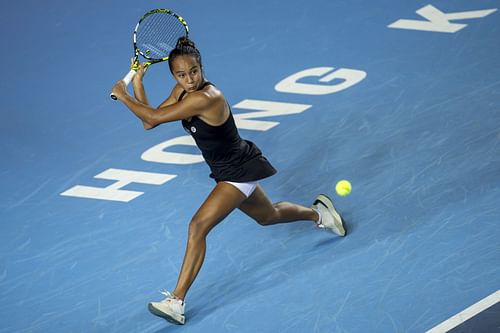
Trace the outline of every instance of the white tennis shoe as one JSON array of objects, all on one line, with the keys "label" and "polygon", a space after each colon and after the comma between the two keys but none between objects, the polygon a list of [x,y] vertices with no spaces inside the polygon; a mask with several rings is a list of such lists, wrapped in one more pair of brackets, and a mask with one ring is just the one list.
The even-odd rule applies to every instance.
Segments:
[{"label": "white tennis shoe", "polygon": [[336,210],[333,205],[333,203],[329,197],[321,193],[316,199],[311,207],[318,212],[320,216],[320,220],[316,222],[318,227],[328,229],[340,236],[345,236],[346,232],[343,222],[342,218]]},{"label": "white tennis shoe", "polygon": [[150,302],[148,306],[149,311],[153,314],[157,316],[161,317],[172,323],[177,324],[183,325],[185,323],[184,308],[184,302],[181,300],[176,298],[174,295],[167,291],[163,291],[162,294],[166,296],[166,298],[159,302]]}]

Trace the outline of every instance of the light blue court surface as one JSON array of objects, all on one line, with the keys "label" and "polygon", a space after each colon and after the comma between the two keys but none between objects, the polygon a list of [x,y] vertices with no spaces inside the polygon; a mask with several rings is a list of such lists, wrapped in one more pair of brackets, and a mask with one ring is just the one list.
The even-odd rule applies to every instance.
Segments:
[{"label": "light blue court surface", "polygon": [[[1,96],[0,309],[0,332],[426,332],[500,289],[500,18],[500,1],[395,1],[147,1],[20,1],[3,2],[0,13],[3,29]],[[343,239],[319,230],[305,222],[262,228],[240,212],[233,213],[209,235],[206,261],[187,298],[187,325],[174,326],[148,312],[147,302],[162,299],[159,290],[174,288],[184,251],[189,220],[213,186],[206,165],[198,162],[199,152],[183,138],[186,134],[178,122],[145,132],[137,119],[122,105],[109,99],[110,87],[127,72],[131,55],[131,32],[139,16],[153,8],[169,8],[183,14],[202,53],[207,77],[223,91],[239,122],[241,136],[257,143],[280,172],[261,183],[274,202],[284,200],[310,205],[318,193],[329,193],[348,224],[349,234]],[[151,66],[145,81],[150,100],[159,105],[173,85],[166,64]],[[351,180],[354,192],[343,198],[334,194],[334,184],[341,179]],[[114,200],[83,198],[82,186],[94,188],[94,196],[105,191]],[[117,183],[118,172],[144,176],[141,181]],[[111,194],[126,192],[136,197],[120,201]],[[499,322],[490,327],[499,331]]]}]

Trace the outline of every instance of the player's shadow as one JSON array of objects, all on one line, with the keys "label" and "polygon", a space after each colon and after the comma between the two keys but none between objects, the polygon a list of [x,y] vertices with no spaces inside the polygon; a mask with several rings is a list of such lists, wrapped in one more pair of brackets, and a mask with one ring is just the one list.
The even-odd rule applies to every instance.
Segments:
[{"label": "player's shadow", "polygon": [[[186,327],[185,327],[182,325],[177,325],[169,323],[165,320],[165,324],[169,326],[167,326],[162,328],[156,331],[156,333],[164,333],[169,332],[186,331]],[[187,325],[189,325],[188,323]]]}]

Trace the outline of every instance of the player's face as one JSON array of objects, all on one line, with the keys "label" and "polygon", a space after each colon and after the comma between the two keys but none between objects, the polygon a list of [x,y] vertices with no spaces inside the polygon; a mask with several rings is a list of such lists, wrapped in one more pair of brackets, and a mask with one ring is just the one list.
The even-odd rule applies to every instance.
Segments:
[{"label": "player's face", "polygon": [[187,93],[195,92],[200,87],[203,82],[203,78],[201,66],[194,56],[184,55],[175,58],[172,63],[172,72],[175,79],[182,87]]}]

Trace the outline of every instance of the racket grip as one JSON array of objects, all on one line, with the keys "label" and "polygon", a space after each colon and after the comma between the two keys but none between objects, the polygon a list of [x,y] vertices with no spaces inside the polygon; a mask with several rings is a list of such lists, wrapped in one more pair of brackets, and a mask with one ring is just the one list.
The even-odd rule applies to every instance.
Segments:
[{"label": "racket grip", "polygon": [[[127,73],[127,74],[122,80],[125,84],[127,87],[129,84],[132,80],[136,73],[136,71],[132,69]],[[111,92],[110,96],[113,100],[117,100],[117,97],[112,93]]]}]

